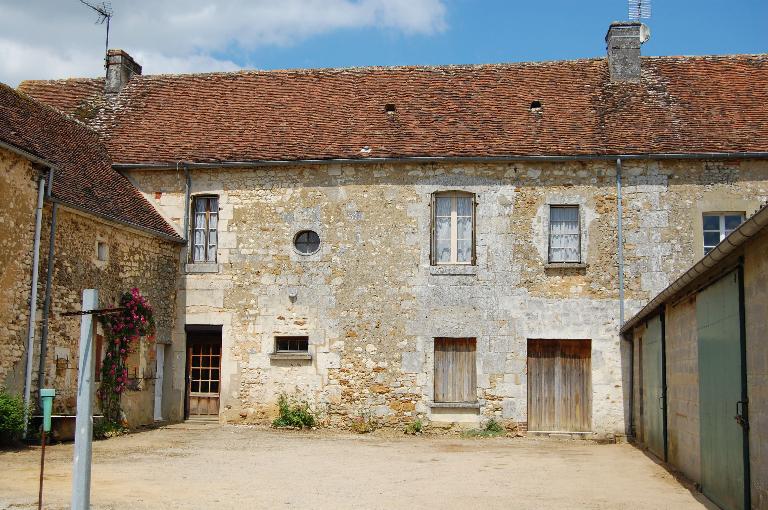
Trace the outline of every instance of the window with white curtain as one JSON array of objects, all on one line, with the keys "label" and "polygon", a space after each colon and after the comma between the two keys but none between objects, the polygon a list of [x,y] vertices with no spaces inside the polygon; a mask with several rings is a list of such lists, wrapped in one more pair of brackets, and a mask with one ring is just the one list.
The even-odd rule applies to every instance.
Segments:
[{"label": "window with white curtain", "polygon": [[469,265],[474,264],[474,195],[470,193],[456,192],[442,192],[433,194],[432,213],[432,265],[449,264],[462,264]]},{"label": "window with white curtain", "polygon": [[549,209],[550,213],[549,224],[549,263],[581,263],[581,243],[579,213],[579,207],[570,205],[550,205]]},{"label": "window with white curtain", "polygon": [[193,233],[192,262],[197,263],[212,262],[216,262],[217,246],[218,202],[218,196],[199,196],[194,198],[193,207],[194,214]]}]

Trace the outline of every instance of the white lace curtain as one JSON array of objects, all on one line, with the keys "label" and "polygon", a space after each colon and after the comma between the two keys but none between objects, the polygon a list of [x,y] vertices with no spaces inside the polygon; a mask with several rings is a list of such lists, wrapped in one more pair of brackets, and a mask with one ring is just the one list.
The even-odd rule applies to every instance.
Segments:
[{"label": "white lace curtain", "polygon": [[575,206],[550,206],[550,240],[549,244],[550,248],[549,258],[551,262],[557,263],[562,262],[580,262],[580,243],[579,220],[579,209]]}]

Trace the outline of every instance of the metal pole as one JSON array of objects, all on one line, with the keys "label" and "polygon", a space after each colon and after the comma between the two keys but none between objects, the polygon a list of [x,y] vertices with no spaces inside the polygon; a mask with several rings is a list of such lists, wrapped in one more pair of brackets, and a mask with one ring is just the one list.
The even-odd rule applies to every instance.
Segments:
[{"label": "metal pole", "polygon": [[41,442],[41,461],[40,470],[39,489],[38,506],[38,510],[42,510],[42,503],[44,471],[45,454],[46,440],[46,432],[44,427],[42,431]]},{"label": "metal pole", "polygon": [[35,224],[35,233],[33,249],[33,263],[30,299],[26,367],[24,394],[24,437],[27,437],[30,407],[32,379],[35,326],[37,303],[38,270],[39,260],[39,254],[44,194],[46,183],[45,179],[41,178],[39,182]]},{"label": "metal pole", "polygon": [[52,285],[55,257],[55,236],[57,220],[58,203],[53,203],[52,207],[50,233],[49,236],[49,248],[43,311],[43,316],[40,349],[38,376],[38,388],[43,388],[45,385],[47,349],[47,344],[49,329],[49,320]]},{"label": "metal pole", "polygon": [[[93,314],[89,313],[81,315],[81,325],[79,347],[76,424],[71,506],[72,510],[88,510],[90,506],[90,485],[91,471],[93,418],[92,414],[93,402],[94,371],[93,348]],[[94,289],[85,289],[83,293],[82,310],[95,310],[98,305],[98,291]]]}]

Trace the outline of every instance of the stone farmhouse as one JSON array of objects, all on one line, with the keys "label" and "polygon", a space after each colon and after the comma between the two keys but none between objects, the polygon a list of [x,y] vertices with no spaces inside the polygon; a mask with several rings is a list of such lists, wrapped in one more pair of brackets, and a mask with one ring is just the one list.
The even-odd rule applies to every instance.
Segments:
[{"label": "stone farmhouse", "polygon": [[[648,32],[640,23],[614,23],[606,34],[608,57],[569,61],[462,66],[326,69],[145,76],[127,52],[109,50],[106,78],[23,82],[18,91],[2,88],[0,135],[6,209],[0,228],[3,273],[0,384],[21,388],[31,288],[37,288],[35,352],[48,322],[43,363],[45,382],[71,395],[77,323],[59,313],[77,308],[81,288],[96,286],[107,300],[128,287],[138,286],[155,306],[160,324],[156,340],[135,361],[136,387],[128,419],[134,424],[208,416],[227,421],[256,422],[273,418],[280,393],[306,398],[335,427],[363,415],[391,427],[414,420],[476,423],[488,417],[513,422],[532,431],[611,435],[629,433],[630,347],[619,334],[623,323],[768,200],[768,54],[694,57],[640,57]],[[52,194],[44,194],[38,282],[31,286],[36,183],[53,175]],[[51,275],[50,312],[45,306],[47,273]],[[62,402],[61,413],[72,413],[73,402]],[[47,272],[48,253],[56,254]]]}]

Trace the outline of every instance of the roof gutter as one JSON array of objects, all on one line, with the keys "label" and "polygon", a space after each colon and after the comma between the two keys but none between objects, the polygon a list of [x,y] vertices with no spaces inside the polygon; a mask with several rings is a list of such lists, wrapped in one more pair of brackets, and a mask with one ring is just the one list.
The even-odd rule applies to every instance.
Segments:
[{"label": "roof gutter", "polygon": [[8,150],[33,162],[46,167],[50,169],[58,170],[59,169],[56,165],[51,162],[34,155],[24,150],[6,142],[0,141],[0,148]]},{"label": "roof gutter", "polygon": [[93,210],[64,201],[56,197],[52,197],[50,201],[56,204],[60,204],[65,207],[114,223],[122,225],[165,240],[179,244],[184,244],[187,242],[179,237],[174,236],[130,222],[119,219],[109,215],[93,211]]},{"label": "roof gutter", "polygon": [[[212,162],[185,162],[187,168],[243,168],[285,166],[303,164],[378,163],[427,163],[450,162],[465,163],[469,162],[486,163],[526,161],[533,162],[601,161],[614,161],[618,158],[625,160],[654,160],[719,159],[768,159],[768,151],[759,152],[707,152],[685,153],[653,153],[604,155],[600,154],[584,155],[536,155],[532,156],[522,155],[490,156],[458,156],[436,157],[438,156],[346,158],[314,159],[230,161]],[[176,169],[176,163],[147,162],[145,163],[113,163],[113,168],[117,170],[146,169]]]},{"label": "roof gutter", "polygon": [[697,263],[654,298],[621,328],[621,333],[624,334],[655,311],[659,307],[671,298],[685,289],[688,285],[714,267],[768,225],[768,204],[743,223],[723,240]]}]

